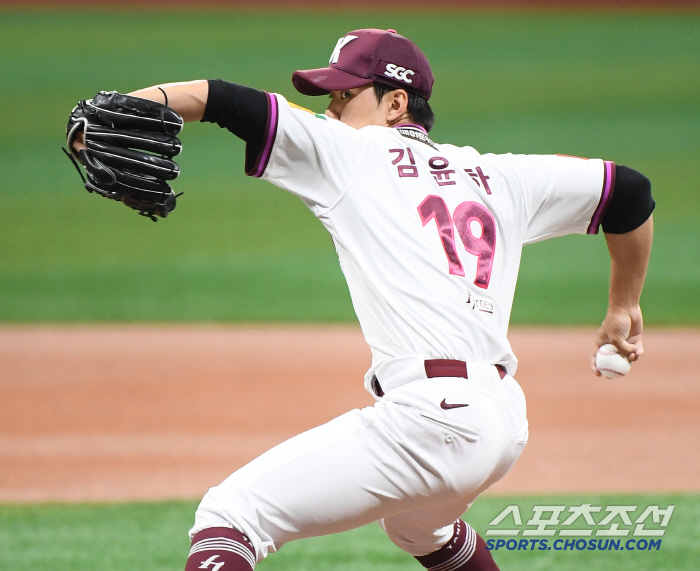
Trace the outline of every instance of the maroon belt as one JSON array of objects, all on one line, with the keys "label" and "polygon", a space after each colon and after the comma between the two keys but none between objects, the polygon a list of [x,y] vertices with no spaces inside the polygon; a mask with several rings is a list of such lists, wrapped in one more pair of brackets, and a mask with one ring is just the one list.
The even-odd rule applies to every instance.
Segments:
[{"label": "maroon belt", "polygon": [[[466,361],[446,359],[433,359],[429,360],[425,360],[425,370],[427,378],[445,377],[468,378],[467,369],[467,365]],[[379,397],[385,396],[381,386],[375,374],[371,382],[371,386],[375,394]],[[498,371],[500,378],[503,379],[507,374],[506,370],[501,364],[494,365]]]}]

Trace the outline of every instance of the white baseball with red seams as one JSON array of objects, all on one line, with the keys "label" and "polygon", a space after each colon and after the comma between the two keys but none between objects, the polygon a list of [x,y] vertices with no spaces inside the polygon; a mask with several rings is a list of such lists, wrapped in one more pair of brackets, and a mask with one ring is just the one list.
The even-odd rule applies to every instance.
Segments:
[{"label": "white baseball with red seams", "polygon": [[603,344],[598,350],[596,354],[596,366],[602,375],[608,378],[615,378],[626,375],[629,371],[631,367],[631,363],[625,357],[620,354],[615,346],[611,344]]}]

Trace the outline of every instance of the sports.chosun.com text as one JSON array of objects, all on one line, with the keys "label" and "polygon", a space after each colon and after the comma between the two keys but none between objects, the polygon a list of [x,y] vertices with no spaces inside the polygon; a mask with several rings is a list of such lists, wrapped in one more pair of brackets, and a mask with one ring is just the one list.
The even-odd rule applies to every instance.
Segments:
[{"label": "sports.chosun.com text", "polygon": [[537,550],[578,551],[590,550],[607,551],[641,551],[660,550],[662,539],[630,539],[626,540],[616,539],[557,539],[553,541],[546,539],[511,539],[507,540],[501,539],[487,539],[486,544],[487,549],[495,551],[504,548],[511,551],[516,550],[532,551]]}]

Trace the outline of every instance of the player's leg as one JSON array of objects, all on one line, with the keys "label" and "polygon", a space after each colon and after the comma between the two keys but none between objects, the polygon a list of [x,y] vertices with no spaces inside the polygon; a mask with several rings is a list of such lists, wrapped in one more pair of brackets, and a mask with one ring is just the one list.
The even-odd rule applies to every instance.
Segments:
[{"label": "player's leg", "polygon": [[[195,525],[191,531],[193,543],[187,570],[204,569],[217,570],[204,566],[212,555],[219,556],[210,563],[231,562],[230,571],[249,571],[253,565],[291,540],[340,532],[367,524],[399,509],[405,501],[410,508],[414,491],[424,496],[429,495],[429,486],[437,485],[433,476],[421,475],[421,469],[406,471],[406,453],[387,432],[393,429],[385,409],[397,407],[380,403],[375,407],[352,411],[324,425],[297,436],[267,452],[229,477],[220,485],[208,491],[196,512]],[[254,552],[252,561],[246,556]]]},{"label": "player's leg", "polygon": [[417,561],[424,567],[430,571],[498,571],[499,569],[495,562],[482,537],[473,530],[467,523],[460,519],[455,522],[452,527],[453,533],[447,544],[435,552],[422,556],[416,556]]},{"label": "player's leg", "polygon": [[[329,423],[293,438],[259,457],[207,493],[196,513],[191,567],[205,569],[209,556],[220,555],[211,564],[222,562],[225,555],[236,560],[235,571],[247,571],[252,568],[243,555],[254,551],[257,562],[290,540],[344,531],[393,515],[466,498],[484,483],[510,466],[499,451],[490,446],[495,434],[510,434],[509,426],[498,427],[500,420],[487,403],[500,400],[492,395],[482,396],[483,406],[476,406],[479,396],[472,394],[476,418],[488,419],[490,428],[475,426],[483,434],[478,437],[454,423],[445,426],[432,412],[445,396],[459,400],[462,391],[435,392],[436,382],[410,382],[411,387],[396,389],[373,407],[348,413]],[[221,536],[218,541],[208,535],[198,544],[201,531],[214,528],[228,528],[240,532],[246,538]],[[463,387],[463,381],[452,381],[450,385]],[[227,549],[212,550],[212,546]]]},{"label": "player's leg", "polygon": [[[413,555],[422,566],[430,570],[449,571],[497,571],[498,568],[484,541],[469,524],[462,520],[459,516],[466,511],[462,504],[457,502],[451,505],[433,507],[426,510],[416,510],[410,513],[394,515],[379,522],[391,539],[403,550]],[[451,521],[450,524],[435,527],[445,521]]]},{"label": "player's leg", "polygon": [[524,448],[527,432],[522,391],[510,376],[498,382],[493,382],[486,379],[473,379],[469,384],[439,383],[429,388],[437,393],[427,401],[436,401],[440,394],[448,393],[447,401],[453,403],[468,403],[470,407],[446,412],[441,418],[433,415],[434,421],[444,423],[447,439],[451,438],[450,430],[465,432],[471,427],[475,437],[459,443],[454,438],[453,445],[463,447],[459,455],[461,467],[446,465],[450,470],[445,477],[461,495],[445,503],[437,503],[384,518],[379,522],[391,540],[402,549],[413,556],[426,568],[442,571],[493,571],[498,569],[484,541],[461,517],[479,495],[508,472]]},{"label": "player's leg", "polygon": [[[277,446],[238,471],[206,494],[196,513],[192,548],[187,570],[212,569],[214,564],[231,561],[231,571],[249,571],[255,561],[259,561],[290,540],[340,532],[367,524],[393,514],[423,507],[435,500],[442,503],[454,497],[454,490],[444,482],[442,473],[436,467],[451,454],[452,444],[446,442],[443,428],[425,420],[414,408],[386,400],[366,409],[353,411]],[[486,476],[474,471],[474,478],[481,482]],[[246,556],[254,552],[254,561]]]},{"label": "player's leg", "polygon": [[223,566],[226,571],[250,571],[254,569],[256,559],[254,549],[249,539],[242,533],[229,527],[213,527],[202,530],[194,535],[186,566],[184,571],[194,571],[202,569],[213,571],[219,571]]}]

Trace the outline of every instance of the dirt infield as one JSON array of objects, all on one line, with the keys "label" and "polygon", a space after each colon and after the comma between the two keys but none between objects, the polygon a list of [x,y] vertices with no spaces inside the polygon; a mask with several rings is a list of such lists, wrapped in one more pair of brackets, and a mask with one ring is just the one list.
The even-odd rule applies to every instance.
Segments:
[{"label": "dirt infield", "polygon": [[[371,360],[358,327],[6,327],[0,327],[0,501],[108,500],[198,497],[248,460],[278,442],[352,408],[373,403],[362,387],[362,377]],[[645,342],[647,353],[625,380],[610,381],[595,378],[588,369],[587,351],[592,331],[515,329],[509,336],[521,363],[517,376],[528,399],[531,433],[529,445],[513,471],[492,489],[492,493],[610,491],[700,491],[700,381],[700,331],[647,331]]]}]

